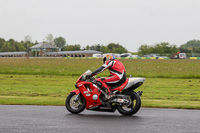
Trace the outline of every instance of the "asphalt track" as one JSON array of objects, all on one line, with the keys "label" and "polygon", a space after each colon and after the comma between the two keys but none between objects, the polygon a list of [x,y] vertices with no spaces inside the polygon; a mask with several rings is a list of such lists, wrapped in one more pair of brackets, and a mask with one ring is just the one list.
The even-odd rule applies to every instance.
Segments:
[{"label": "asphalt track", "polygon": [[133,116],[124,116],[120,115],[117,111],[114,113],[106,113],[90,111],[85,110],[80,114],[77,115],[69,113],[64,106],[40,106],[18,105],[0,105],[0,133],[200,133],[200,110],[193,110],[171,109],[145,108],[141,108],[137,114]]}]

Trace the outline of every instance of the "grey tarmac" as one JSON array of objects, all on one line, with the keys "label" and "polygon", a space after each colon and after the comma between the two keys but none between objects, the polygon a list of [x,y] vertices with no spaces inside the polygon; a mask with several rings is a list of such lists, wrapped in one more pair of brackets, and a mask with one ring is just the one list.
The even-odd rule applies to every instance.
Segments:
[{"label": "grey tarmac", "polygon": [[81,114],[71,114],[66,110],[65,106],[42,106],[20,105],[0,105],[0,133],[200,133],[200,110],[169,109],[149,108],[141,108],[138,113],[132,116],[124,116],[120,114],[116,111],[115,113],[100,112],[84,110]]}]

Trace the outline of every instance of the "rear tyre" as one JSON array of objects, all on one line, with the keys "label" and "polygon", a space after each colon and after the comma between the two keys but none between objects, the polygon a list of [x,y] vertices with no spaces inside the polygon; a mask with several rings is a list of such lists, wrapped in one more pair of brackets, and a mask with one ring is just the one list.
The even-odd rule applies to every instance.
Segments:
[{"label": "rear tyre", "polygon": [[120,113],[124,115],[132,115],[138,112],[141,106],[141,101],[140,97],[137,93],[133,91],[133,92],[127,94],[125,95],[129,95],[132,96],[128,99],[132,102],[128,105],[121,105],[123,106],[118,105],[117,108],[119,112]]},{"label": "rear tyre", "polygon": [[67,96],[65,105],[67,110],[72,113],[77,114],[81,112],[85,109],[86,105],[86,101],[84,97],[82,97],[81,93],[76,100],[76,95],[77,97],[76,93],[72,92]]}]

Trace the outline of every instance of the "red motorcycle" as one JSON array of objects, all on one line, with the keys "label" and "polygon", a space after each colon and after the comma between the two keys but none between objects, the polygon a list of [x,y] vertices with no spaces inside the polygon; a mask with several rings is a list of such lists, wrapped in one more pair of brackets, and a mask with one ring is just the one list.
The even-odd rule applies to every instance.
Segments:
[{"label": "red motorcycle", "polygon": [[67,97],[66,102],[65,104],[68,111],[76,114],[82,112],[85,108],[88,110],[101,111],[112,112],[116,112],[116,108],[121,114],[126,115],[132,115],[136,113],[137,113],[141,106],[141,101],[140,96],[142,95],[142,91],[138,91],[137,94],[134,90],[142,85],[145,80],[145,78],[133,78],[131,77],[126,79],[126,80],[123,84],[119,84],[116,86],[109,86],[115,95],[113,98],[107,101],[105,100],[107,96],[107,93],[99,87],[98,86],[94,77],[90,78],[91,79],[86,79],[87,75],[91,73],[91,71],[89,70],[82,74],[76,82],[75,86],[77,89],[70,92],[70,93]]}]

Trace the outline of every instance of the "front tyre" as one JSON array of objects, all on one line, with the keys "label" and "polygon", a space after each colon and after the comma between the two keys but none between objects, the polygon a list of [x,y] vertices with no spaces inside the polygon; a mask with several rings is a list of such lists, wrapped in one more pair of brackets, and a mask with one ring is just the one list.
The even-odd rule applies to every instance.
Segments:
[{"label": "front tyre", "polygon": [[130,98],[126,100],[129,100],[130,102],[130,104],[126,105],[121,105],[123,106],[118,105],[117,108],[119,112],[120,113],[124,115],[132,115],[136,113],[137,113],[141,106],[141,101],[140,97],[137,93],[133,91],[134,92],[131,92],[125,95],[130,95]]},{"label": "front tyre", "polygon": [[84,97],[81,96],[81,94],[76,95],[76,93],[72,92],[67,96],[65,105],[68,111],[72,113],[77,114],[81,112],[85,109],[86,105],[86,101]]}]

